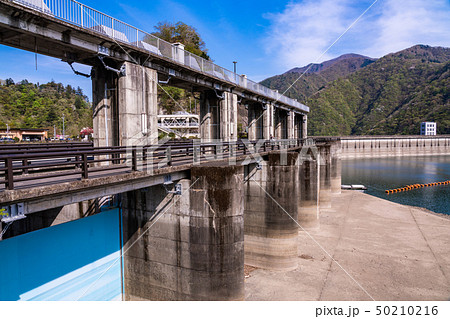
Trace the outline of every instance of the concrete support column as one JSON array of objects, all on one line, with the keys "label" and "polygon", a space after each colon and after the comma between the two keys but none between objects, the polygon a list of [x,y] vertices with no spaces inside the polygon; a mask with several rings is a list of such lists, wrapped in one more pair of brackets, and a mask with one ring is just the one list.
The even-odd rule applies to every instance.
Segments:
[{"label": "concrete support column", "polygon": [[220,136],[223,141],[236,141],[238,133],[237,132],[237,127],[238,105],[238,99],[237,95],[229,92],[224,92],[224,99],[220,101],[220,110],[221,114],[220,119]]},{"label": "concrete support column", "polygon": [[98,66],[92,68],[92,88],[93,110],[93,131],[94,147],[117,146],[118,144],[118,120],[117,116],[118,112],[117,107],[117,97],[116,93],[117,85],[117,76],[112,72],[105,70],[103,66]]},{"label": "concrete support column", "polygon": [[307,132],[307,115],[303,115],[302,132],[302,138],[304,138],[304,139],[308,137]]},{"label": "concrete support column", "polygon": [[331,208],[331,159],[330,144],[326,143],[317,145],[320,153],[320,185],[319,200],[320,208]]},{"label": "concrete support column", "polygon": [[129,144],[135,144],[145,140],[153,143],[157,142],[158,135],[157,122],[158,107],[157,102],[157,88],[158,76],[155,70],[127,62],[125,62],[126,72],[126,76],[119,77],[118,84],[119,110],[119,137],[121,146],[125,146]]},{"label": "concrete support column", "polygon": [[245,240],[245,263],[252,266],[269,269],[280,270],[292,270],[297,268],[298,250],[298,226],[295,222],[298,218],[298,204],[296,199],[299,195],[299,167],[297,163],[298,153],[287,153],[287,163],[281,163],[282,155],[272,152],[268,157],[268,161],[263,163],[262,169],[258,170],[255,165],[246,166],[245,177],[245,211],[244,218]]},{"label": "concrete support column", "polygon": [[267,140],[273,137],[273,105],[269,103],[270,104],[266,104],[264,109],[263,110],[263,138]]},{"label": "concrete support column", "polygon": [[248,113],[248,126],[247,130],[248,134],[248,139],[251,140],[256,140],[256,112],[255,105],[254,103],[250,103],[248,106],[247,115]]},{"label": "concrete support column", "polygon": [[261,103],[250,103],[248,107],[248,140],[258,140],[264,138],[264,134],[265,127],[264,118],[265,114]]},{"label": "concrete support column", "polygon": [[123,208],[124,250],[129,249],[124,256],[124,284],[126,300],[244,300],[244,273],[243,192],[242,188],[243,168],[235,166],[228,167],[194,167],[191,172],[192,180],[182,180],[182,195],[169,194],[161,185],[144,190],[129,192],[124,196]]},{"label": "concrete support column", "polygon": [[[94,146],[124,146],[141,142],[144,138],[148,141],[157,140],[157,71],[127,62],[125,64],[126,75],[120,76],[110,71],[105,70],[103,66],[94,67],[92,80],[93,88],[94,124]],[[120,66],[113,66],[119,69]]]},{"label": "concrete support column", "polygon": [[215,138],[215,132],[212,125],[213,121],[213,108],[218,108],[218,100],[213,98],[215,97],[210,92],[204,92],[201,97],[200,106],[200,128],[199,128],[201,140],[204,141],[208,141]]},{"label": "concrete support column", "polygon": [[274,108],[274,113],[273,111],[274,117],[274,135],[275,139],[282,139],[283,137],[282,135],[283,125],[281,117],[281,110],[278,108]]},{"label": "concrete support column", "polygon": [[320,182],[319,178],[320,174],[320,165],[318,164],[318,160],[309,155],[300,155],[299,160],[299,185],[300,189],[299,194],[299,202],[298,223],[305,229],[314,229],[319,227],[319,188]]},{"label": "concrete support column", "polygon": [[200,105],[200,135],[203,141],[206,141],[214,139],[221,139],[224,141],[233,141],[237,140],[238,132],[237,133],[238,103],[238,95],[227,92],[223,93],[223,99],[219,98],[214,91],[206,91],[203,95]]},{"label": "concrete support column", "polygon": [[295,119],[294,121],[295,113],[291,111],[289,113],[288,111],[287,124],[287,138],[290,139],[294,139],[295,137]]},{"label": "concrete support column", "polygon": [[342,151],[341,146],[341,141],[339,140],[331,142],[330,152],[331,160],[331,173],[330,171],[331,179],[331,192],[334,194],[340,194],[341,192],[341,155]]}]

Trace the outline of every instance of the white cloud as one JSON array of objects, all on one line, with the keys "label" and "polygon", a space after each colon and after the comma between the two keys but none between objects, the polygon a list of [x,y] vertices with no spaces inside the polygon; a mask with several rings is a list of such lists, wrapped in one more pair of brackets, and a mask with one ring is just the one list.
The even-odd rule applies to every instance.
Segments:
[{"label": "white cloud", "polygon": [[[301,3],[290,3],[283,12],[278,14],[271,14],[267,16],[272,22],[272,26],[266,39],[266,47],[269,54],[274,54],[278,59],[279,64],[285,67],[302,66],[315,61],[325,50],[346,28],[346,7],[347,1],[325,0],[308,0]],[[331,56],[325,55],[322,60],[327,60]]]},{"label": "white cloud", "polygon": [[426,44],[434,46],[450,46],[450,2],[446,0],[379,0],[356,25],[347,33],[338,42],[330,51],[317,61],[323,53],[372,2],[363,2],[355,0],[306,0],[301,2],[288,4],[283,12],[275,14],[268,14],[267,18],[271,21],[271,26],[265,40],[265,44],[268,54],[274,58],[275,63],[286,70],[294,67],[303,66],[312,62],[321,62],[345,53],[359,53],[374,57],[379,57],[391,52],[395,52],[417,44]]},{"label": "white cloud", "polygon": [[399,51],[417,44],[423,44],[435,46],[443,46],[450,47],[450,2],[447,0],[410,0],[406,1],[390,0],[386,0],[381,10],[381,15],[375,22],[374,40],[372,45],[368,46],[365,52],[371,52],[372,56],[382,56],[388,53]]}]

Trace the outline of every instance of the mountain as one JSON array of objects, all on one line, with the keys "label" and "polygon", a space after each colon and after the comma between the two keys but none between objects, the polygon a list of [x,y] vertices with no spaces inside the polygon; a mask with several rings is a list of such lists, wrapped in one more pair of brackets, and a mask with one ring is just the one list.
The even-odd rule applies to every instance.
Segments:
[{"label": "mountain", "polygon": [[64,114],[65,120],[65,133],[72,136],[77,136],[82,128],[87,127],[92,127],[92,109],[87,97],[83,93],[82,88],[74,88],[69,85],[65,86],[63,84],[52,82],[43,85],[29,83],[26,79],[16,84],[13,80],[8,79],[5,81],[0,81],[0,127],[6,128],[6,124],[13,128],[48,128],[50,135],[53,135],[53,126],[55,125],[58,133],[62,131],[62,117]]},{"label": "mountain", "polygon": [[[312,63],[300,68],[294,68],[290,70],[285,73],[307,74],[322,73],[327,70],[326,74],[334,75],[334,73],[338,73],[344,76],[353,72],[377,60],[376,59],[356,54],[350,54],[344,54],[337,58],[320,63],[321,64]],[[330,70],[335,71],[330,73]]]},{"label": "mountain", "polygon": [[[264,85],[278,90],[284,92],[289,89],[286,93],[287,96],[295,98],[302,102],[306,102],[307,98],[314,94],[325,86],[329,82],[348,75],[376,61],[376,59],[371,58],[356,54],[346,54],[337,58],[318,64],[310,64],[306,66],[298,68],[294,68],[282,74],[266,79],[260,83]],[[295,85],[289,88],[294,81]]]},{"label": "mountain", "polygon": [[[317,72],[305,77],[306,82],[301,80],[299,85],[295,85],[290,95],[306,103],[311,109],[308,122],[309,135],[376,135],[399,134],[418,134],[420,122],[425,121],[436,121],[439,134],[450,134],[450,105],[449,101],[450,79],[450,48],[434,47],[422,45],[417,45],[396,53],[389,54],[373,62],[367,64],[352,72],[348,69],[344,69],[349,72],[345,75],[338,75],[340,72],[331,72],[337,77],[327,76],[328,81],[321,87],[312,87],[309,77],[321,75],[341,64],[343,60],[330,63],[324,62],[322,69],[318,68]],[[281,91],[290,85],[299,75],[291,70],[279,77],[277,81],[271,80],[270,86]],[[308,84],[309,88],[300,93],[298,92]],[[295,76],[294,80],[287,76]]]}]

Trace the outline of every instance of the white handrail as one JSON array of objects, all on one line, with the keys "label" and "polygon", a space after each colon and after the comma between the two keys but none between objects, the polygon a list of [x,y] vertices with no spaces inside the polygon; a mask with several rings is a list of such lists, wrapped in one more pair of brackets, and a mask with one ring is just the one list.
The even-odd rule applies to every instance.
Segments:
[{"label": "white handrail", "polygon": [[[225,68],[218,66],[210,61],[179,48],[178,51],[174,50],[172,44],[153,35],[112,17],[99,11],[74,0],[13,0],[11,1],[32,9],[82,27],[109,37],[113,39],[136,47],[147,51],[152,54],[156,54],[168,58],[174,62],[207,74],[228,82],[234,83],[239,87],[243,88],[269,98],[274,99],[294,108],[305,112],[309,112],[309,108],[296,100],[282,95],[275,91],[248,79]],[[104,25],[109,20],[111,25]],[[175,57],[174,52],[178,52]]]}]

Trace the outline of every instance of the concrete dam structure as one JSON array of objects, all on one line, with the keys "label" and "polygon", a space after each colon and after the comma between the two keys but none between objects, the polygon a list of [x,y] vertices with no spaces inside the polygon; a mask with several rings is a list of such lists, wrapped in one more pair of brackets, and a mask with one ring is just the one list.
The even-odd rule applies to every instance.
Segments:
[{"label": "concrete dam structure", "polygon": [[444,135],[440,136],[371,136],[341,137],[342,158],[345,159],[357,158],[386,157],[404,156],[450,155],[450,136]]},{"label": "concrete dam structure", "polygon": [[[75,62],[92,66],[94,144],[2,146],[0,150],[0,181],[1,231],[0,252],[3,266],[12,277],[0,290],[1,300],[244,300],[244,263],[265,269],[288,270],[297,268],[298,230],[319,227],[319,208],[330,207],[332,193],[340,193],[340,140],[336,138],[307,139],[307,106],[185,51],[182,44],[171,44],[75,1],[66,7],[63,1],[1,1],[0,6],[0,43],[58,58],[71,65]],[[198,93],[200,97],[199,131],[201,139],[184,141],[157,141],[158,123],[157,86],[164,83]],[[247,109],[249,141],[237,139],[237,108]]]}]

